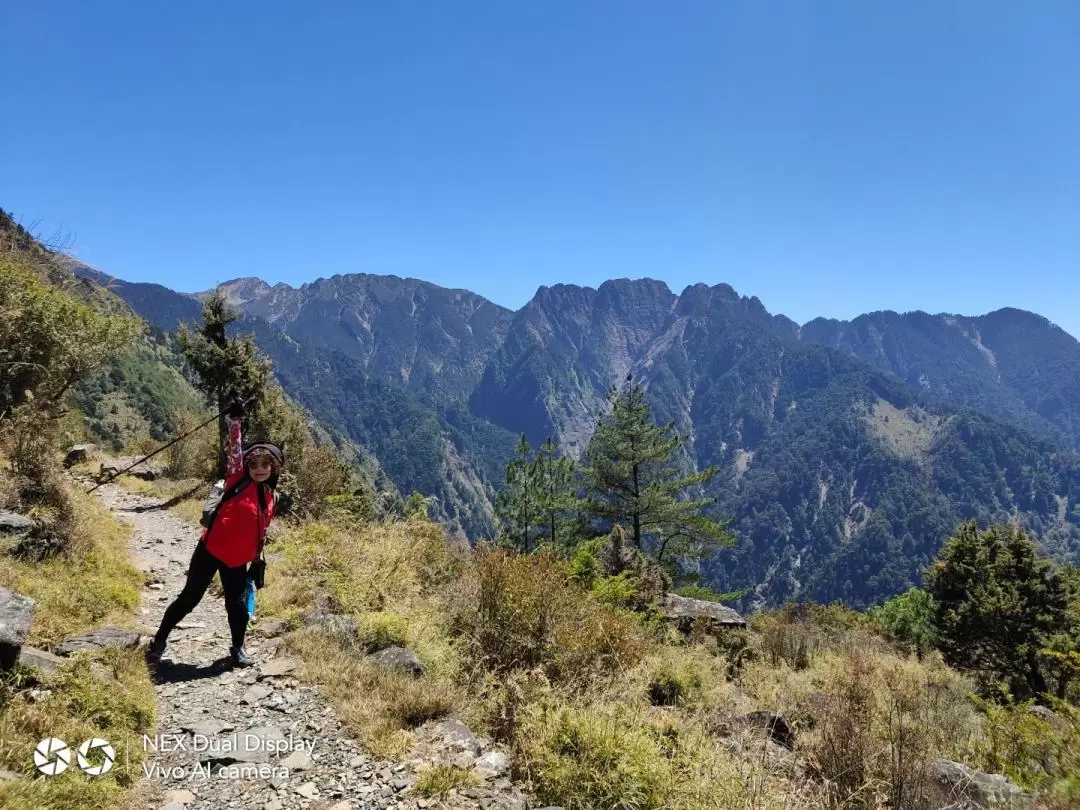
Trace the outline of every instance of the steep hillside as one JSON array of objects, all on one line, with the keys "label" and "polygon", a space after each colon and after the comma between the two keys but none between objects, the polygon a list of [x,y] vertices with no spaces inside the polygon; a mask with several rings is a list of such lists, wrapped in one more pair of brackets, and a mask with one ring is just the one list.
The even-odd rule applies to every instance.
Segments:
[{"label": "steep hillside", "polygon": [[[646,384],[654,415],[689,436],[682,461],[688,466],[721,466],[712,488],[718,515],[731,516],[741,542],[705,572],[719,589],[755,588],[755,599],[773,603],[809,595],[862,605],[906,587],[962,518],[1015,520],[1037,532],[1046,547],[1068,557],[1080,550],[1080,471],[1070,449],[1073,340],[1063,333],[1040,349],[1055,329],[1031,314],[1006,311],[972,319],[880,314],[845,325],[817,320],[803,327],[768,312],[757,298],[739,296],[729,285],[695,285],[676,295],[660,281],[615,279],[595,290],[571,285],[543,286],[524,308],[511,314],[474,295],[411,280],[363,275],[327,278],[296,289],[245,278],[225,285],[289,392],[324,422],[370,450],[403,493],[415,490],[439,498],[439,515],[474,538],[491,534],[491,503],[516,434],[524,433],[534,445],[550,435],[575,456],[588,440],[609,388],[631,372]],[[152,321],[166,328],[197,300],[155,286],[116,284],[112,288]]]},{"label": "steep hillside", "polygon": [[1080,342],[1039,315],[1009,307],[979,317],[886,312],[869,313],[849,322],[820,319],[809,322],[802,328],[801,339],[827,345],[853,354],[881,370],[891,372],[939,402],[971,406],[1054,441],[1075,452],[1080,451]]}]

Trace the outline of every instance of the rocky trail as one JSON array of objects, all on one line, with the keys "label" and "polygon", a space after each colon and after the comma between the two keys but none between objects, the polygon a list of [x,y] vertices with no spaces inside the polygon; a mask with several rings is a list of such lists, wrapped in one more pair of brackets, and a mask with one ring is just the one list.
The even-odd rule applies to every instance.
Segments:
[{"label": "rocky trail", "polygon": [[[257,665],[244,669],[231,669],[228,656],[229,635],[224,606],[213,585],[196,609],[174,631],[155,676],[158,699],[158,727],[147,754],[137,794],[138,806],[166,810],[208,810],[212,808],[340,810],[367,808],[479,808],[483,810],[525,810],[527,803],[521,791],[505,776],[507,758],[453,717],[418,729],[418,756],[400,762],[374,761],[348,733],[332,707],[320,696],[317,686],[302,683],[292,676],[297,662],[279,654],[283,627],[278,622],[258,621],[249,629],[247,648]],[[181,590],[199,529],[160,506],[156,501],[108,484],[97,492],[120,519],[132,525],[131,555],[136,564],[149,575],[139,610],[141,626],[152,633],[166,608]],[[441,798],[425,798],[412,791],[420,769],[434,761],[474,769],[482,785],[451,792]]]}]

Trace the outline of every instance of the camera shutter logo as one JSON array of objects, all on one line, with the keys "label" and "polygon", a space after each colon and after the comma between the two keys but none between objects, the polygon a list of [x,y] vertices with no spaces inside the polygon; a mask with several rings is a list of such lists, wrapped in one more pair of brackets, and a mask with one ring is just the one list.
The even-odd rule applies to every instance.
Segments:
[{"label": "camera shutter logo", "polygon": [[[83,771],[92,776],[102,775],[110,770],[113,766],[115,758],[115,751],[109,742],[101,738],[94,738],[85,741],[78,747],[77,759],[79,766]],[[91,750],[99,749],[102,757],[100,764],[92,765],[87,757]]]},{"label": "camera shutter logo", "polygon": [[47,775],[56,775],[66,770],[70,766],[71,751],[63,740],[56,738],[47,738],[40,741],[34,750],[34,760],[38,770]]}]

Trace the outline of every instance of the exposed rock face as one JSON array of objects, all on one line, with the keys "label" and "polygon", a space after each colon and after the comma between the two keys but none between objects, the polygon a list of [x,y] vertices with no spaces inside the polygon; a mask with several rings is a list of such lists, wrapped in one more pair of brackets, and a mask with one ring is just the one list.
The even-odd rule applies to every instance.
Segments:
[{"label": "exposed rock face", "polygon": [[33,616],[35,604],[31,598],[0,588],[0,671],[11,669],[19,659],[21,650],[27,636]]},{"label": "exposed rock face", "polygon": [[1030,806],[1030,797],[1008,777],[998,774],[989,774],[972,769],[962,764],[939,758],[932,763],[933,787],[940,807],[947,807],[951,810],[1019,810]]}]

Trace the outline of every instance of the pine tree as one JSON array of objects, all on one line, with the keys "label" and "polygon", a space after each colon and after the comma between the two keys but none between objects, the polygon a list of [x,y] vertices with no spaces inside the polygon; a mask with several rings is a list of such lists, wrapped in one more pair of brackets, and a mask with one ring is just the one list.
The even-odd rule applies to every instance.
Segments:
[{"label": "pine tree", "polygon": [[1006,682],[1016,699],[1043,698],[1048,691],[1043,650],[1060,627],[1064,626],[1069,603],[1069,591],[1063,574],[1038,554],[1037,545],[1018,528],[996,525],[981,532],[973,521],[963,524],[944,546],[927,573],[927,588],[936,604],[934,623],[939,633],[939,647],[947,663],[980,673],[985,680]]},{"label": "pine tree", "polygon": [[535,461],[531,456],[532,450],[524,434],[521,435],[515,458],[510,459],[507,465],[504,486],[496,498],[495,509],[501,525],[501,543],[524,553],[529,551],[532,543],[533,529],[541,515],[537,489]]},{"label": "pine tree", "polygon": [[[237,320],[238,315],[229,305],[220,291],[216,291],[204,301],[202,309],[202,323],[195,329],[183,324],[179,336],[183,354],[195,375],[194,383],[219,410],[223,410],[233,402],[249,402],[248,411],[257,411],[270,379],[270,361],[257,350],[250,335],[242,339],[226,337],[226,327]],[[226,469],[225,450],[227,446],[226,424],[223,416],[219,421],[219,447],[217,467],[217,477],[224,477]]]},{"label": "pine tree", "polygon": [[570,457],[559,456],[557,446],[549,436],[545,443],[536,451],[530,475],[535,488],[535,497],[541,537],[555,549],[567,550],[573,545],[574,523],[571,515],[578,504],[575,494],[576,476],[576,465]]},{"label": "pine tree", "polygon": [[684,476],[673,460],[683,442],[670,423],[663,427],[653,423],[643,390],[628,374],[626,388],[620,391],[614,387],[607,393],[612,411],[601,418],[585,453],[583,474],[586,492],[585,509],[591,517],[607,522],[628,525],[635,548],[653,555],[661,564],[666,557],[700,559],[715,549],[732,546],[734,542],[725,525],[705,515],[702,510],[714,502],[712,498],[680,499],[686,491],[706,483],[719,471],[716,466]]}]

